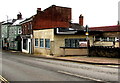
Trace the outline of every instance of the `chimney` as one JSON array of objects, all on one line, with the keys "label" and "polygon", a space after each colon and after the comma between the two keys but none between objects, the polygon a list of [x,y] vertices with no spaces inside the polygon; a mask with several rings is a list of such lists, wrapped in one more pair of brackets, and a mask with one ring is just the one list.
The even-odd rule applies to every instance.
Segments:
[{"label": "chimney", "polygon": [[22,15],[19,11],[19,14],[17,14],[17,19],[22,19]]},{"label": "chimney", "polygon": [[38,14],[41,10],[41,8],[37,8],[37,12]]},{"label": "chimney", "polygon": [[82,13],[79,17],[79,23],[82,27],[83,26],[83,22],[84,16],[83,18]]}]

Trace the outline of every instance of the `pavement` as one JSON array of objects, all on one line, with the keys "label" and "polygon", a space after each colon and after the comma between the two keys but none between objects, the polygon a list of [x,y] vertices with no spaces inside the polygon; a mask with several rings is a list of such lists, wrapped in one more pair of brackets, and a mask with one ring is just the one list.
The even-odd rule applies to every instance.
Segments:
[{"label": "pavement", "polygon": [[51,59],[59,60],[66,61],[76,62],[81,63],[91,64],[100,65],[109,65],[120,66],[120,58],[113,58],[99,57],[95,57],[81,56],[73,56],[59,57],[51,56],[49,55],[45,56],[37,54],[28,54],[17,51],[8,51],[14,53],[19,53],[19,55],[24,55],[32,57],[42,58]]}]

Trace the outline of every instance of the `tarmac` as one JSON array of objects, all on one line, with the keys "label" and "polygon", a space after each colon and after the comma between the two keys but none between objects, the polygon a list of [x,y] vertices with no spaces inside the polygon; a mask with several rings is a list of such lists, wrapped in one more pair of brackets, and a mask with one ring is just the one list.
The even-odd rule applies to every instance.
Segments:
[{"label": "tarmac", "polygon": [[63,56],[65,57],[61,56],[63,57],[58,57],[47,55],[45,56],[37,54],[28,54],[17,51],[5,51],[7,52],[18,53],[19,55],[23,55],[31,57],[42,58],[50,59],[59,60],[66,61],[75,62],[88,64],[101,65],[111,65],[119,67],[120,65],[120,58],[114,58],[100,57],[94,57],[84,56],[86,55],[82,56]]}]

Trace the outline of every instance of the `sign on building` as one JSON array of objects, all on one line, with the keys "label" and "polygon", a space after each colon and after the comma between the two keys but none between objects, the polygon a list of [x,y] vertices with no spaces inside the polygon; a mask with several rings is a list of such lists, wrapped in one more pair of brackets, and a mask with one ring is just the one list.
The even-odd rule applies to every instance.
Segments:
[{"label": "sign on building", "polygon": [[79,43],[79,47],[87,47],[87,43],[88,45],[87,41],[80,41]]}]

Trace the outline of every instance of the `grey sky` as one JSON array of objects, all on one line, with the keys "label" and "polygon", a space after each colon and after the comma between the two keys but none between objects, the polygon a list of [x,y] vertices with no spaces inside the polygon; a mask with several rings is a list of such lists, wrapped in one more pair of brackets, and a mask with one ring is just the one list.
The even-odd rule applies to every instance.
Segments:
[{"label": "grey sky", "polygon": [[41,8],[43,10],[54,4],[54,5],[68,7],[72,8],[72,22],[76,23],[80,22],[78,20],[78,18],[81,13],[84,17],[84,25],[86,25],[86,24],[91,27],[96,26],[103,26],[116,25],[118,20],[118,4],[119,0],[2,0],[0,3],[0,21],[3,21],[7,19],[7,15],[6,17],[7,14],[9,19],[16,18],[16,14],[17,16],[18,12],[21,12],[23,16],[23,18],[27,18],[35,14],[36,14],[36,10],[37,8]]}]

